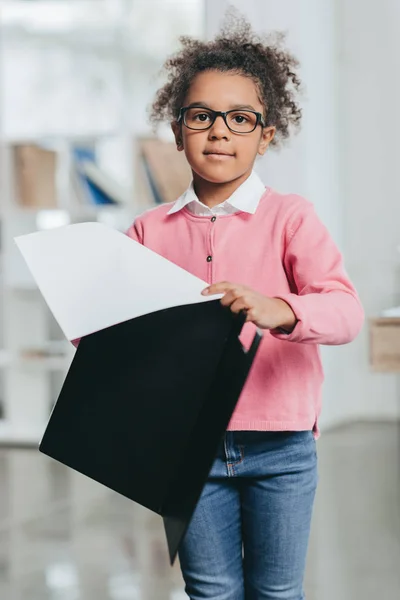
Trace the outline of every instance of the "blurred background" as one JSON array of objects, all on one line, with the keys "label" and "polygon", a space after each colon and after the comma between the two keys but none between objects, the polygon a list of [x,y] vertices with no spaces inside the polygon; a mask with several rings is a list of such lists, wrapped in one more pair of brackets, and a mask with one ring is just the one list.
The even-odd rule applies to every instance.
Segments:
[{"label": "blurred background", "polygon": [[190,172],[175,148],[167,125],[154,134],[147,120],[147,108],[162,80],[158,74],[166,57],[179,47],[178,36],[185,34],[206,39],[217,33],[228,5],[236,6],[258,31],[287,31],[287,44],[301,61],[300,73],[305,85],[303,131],[281,150],[269,152],[255,168],[265,183],[282,191],[300,193],[312,201],[344,255],[348,273],[359,291],[368,318],[362,333],[351,346],[321,349],[326,373],[319,453],[320,482],[313,521],[306,581],[308,600],[370,600],[400,597],[400,181],[399,177],[400,95],[400,2],[394,0],[171,0],[0,0],[0,600],[182,600],[186,597],[178,567],[169,568],[161,518],[39,454],[36,449],[74,353],[45,304],[14,244],[14,236],[77,222],[97,221],[124,231],[145,208],[177,198],[190,182]]}]

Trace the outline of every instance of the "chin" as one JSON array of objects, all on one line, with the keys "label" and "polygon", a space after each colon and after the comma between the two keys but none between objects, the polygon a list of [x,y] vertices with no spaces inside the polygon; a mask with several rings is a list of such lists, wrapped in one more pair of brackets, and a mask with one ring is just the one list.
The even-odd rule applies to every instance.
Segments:
[{"label": "chin", "polygon": [[217,184],[222,183],[226,183],[234,180],[241,176],[240,174],[232,173],[232,171],[227,169],[206,169],[208,170],[199,169],[197,170],[193,168],[193,170],[197,175],[199,177],[208,182]]}]

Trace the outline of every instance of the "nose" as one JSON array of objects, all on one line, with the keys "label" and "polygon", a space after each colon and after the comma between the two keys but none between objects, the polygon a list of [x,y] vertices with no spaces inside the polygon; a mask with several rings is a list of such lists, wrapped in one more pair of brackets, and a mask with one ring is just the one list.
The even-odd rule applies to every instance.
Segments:
[{"label": "nose", "polygon": [[209,130],[209,139],[229,139],[230,135],[230,131],[221,115],[218,115],[215,120],[212,126]]}]

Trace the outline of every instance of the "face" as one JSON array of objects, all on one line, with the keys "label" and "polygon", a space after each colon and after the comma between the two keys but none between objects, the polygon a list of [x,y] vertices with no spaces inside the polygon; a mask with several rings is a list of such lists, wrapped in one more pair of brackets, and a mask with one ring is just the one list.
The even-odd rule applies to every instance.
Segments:
[{"label": "face", "polygon": [[[195,176],[208,182],[217,184],[225,183],[247,178],[253,167],[257,154],[263,155],[274,136],[275,127],[262,128],[259,124],[252,133],[233,133],[229,129],[220,115],[208,130],[195,130],[189,129],[182,123],[173,123],[172,128],[174,132],[178,150],[184,151]],[[256,85],[251,78],[230,72],[224,73],[216,71],[206,71],[197,75],[193,81],[184,102],[184,106],[198,105],[218,111],[226,111],[239,108],[257,111],[264,115],[264,109],[259,99]]]}]

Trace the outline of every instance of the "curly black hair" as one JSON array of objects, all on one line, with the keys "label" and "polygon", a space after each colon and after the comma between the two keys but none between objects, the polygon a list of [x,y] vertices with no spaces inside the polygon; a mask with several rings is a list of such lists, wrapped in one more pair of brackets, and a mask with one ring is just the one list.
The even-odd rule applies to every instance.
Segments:
[{"label": "curly black hair", "polygon": [[252,78],[256,84],[260,101],[264,107],[264,115],[267,126],[276,126],[276,134],[272,144],[277,145],[288,137],[291,131],[299,128],[302,112],[296,100],[296,95],[301,89],[301,82],[295,71],[299,64],[298,60],[282,45],[285,36],[281,33],[274,33],[264,37],[259,36],[252,30],[251,26],[243,17],[239,17],[231,12],[217,37],[211,41],[201,41],[185,36],[180,37],[182,48],[165,62],[163,69],[168,75],[166,84],[157,92],[150,110],[150,120],[154,125],[165,120],[170,121],[176,120],[192,81],[198,73],[209,70],[237,73]]}]

